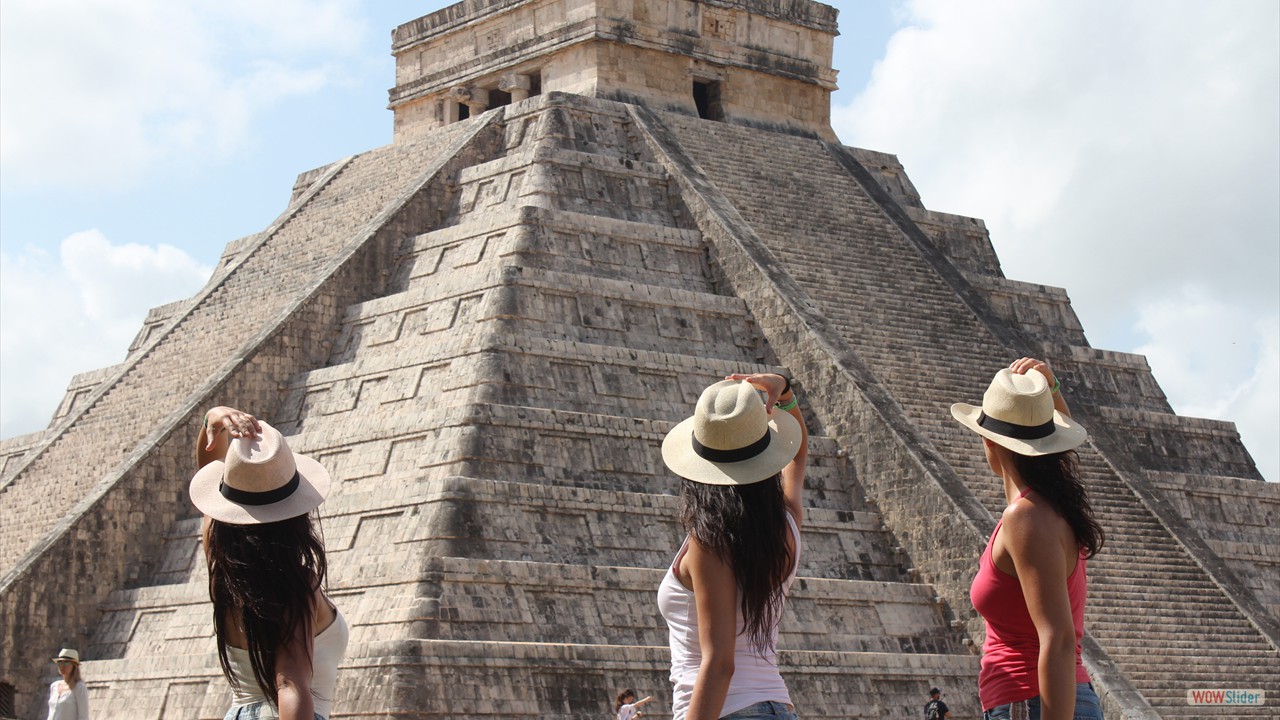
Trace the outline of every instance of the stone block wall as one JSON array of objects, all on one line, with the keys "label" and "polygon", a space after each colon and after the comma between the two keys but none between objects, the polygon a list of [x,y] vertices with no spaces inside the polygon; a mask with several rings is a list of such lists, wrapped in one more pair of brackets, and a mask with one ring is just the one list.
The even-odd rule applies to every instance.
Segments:
[{"label": "stone block wall", "polygon": [[[278,405],[263,404],[296,450],[320,458],[336,479],[321,520],[333,570],[330,592],[352,623],[352,647],[340,676],[339,715],[375,714],[385,717],[595,717],[617,685],[640,685],[667,701],[665,634],[652,604],[658,576],[677,546],[675,480],[660,466],[660,438],[714,378],[773,358],[743,300],[718,294],[728,290],[666,171],[653,163],[624,107],[554,94],[511,106],[494,141],[443,180],[445,204],[423,208],[393,255],[380,258],[384,289],[345,304],[330,323],[328,358],[277,381]],[[910,711],[932,683],[958,688],[970,682],[977,666],[928,586],[909,581],[898,544],[866,505],[845,450],[815,424],[812,477],[801,582],[783,636],[786,676],[819,718]],[[218,718],[222,681],[211,667],[209,628],[201,626],[202,571],[194,523],[180,519],[162,539],[153,571],[135,587],[115,590],[90,645],[111,659],[94,660],[92,694],[107,708]],[[972,703],[960,701],[956,713],[973,717]],[[148,658],[168,657],[169,670]]]},{"label": "stone block wall", "polygon": [[[753,135],[736,128],[663,115],[673,138],[652,122],[646,125],[692,193],[726,196],[695,212],[706,237],[718,237],[704,221],[737,226],[716,265],[725,268],[736,293],[749,299],[753,313],[780,360],[810,382],[804,370],[812,369],[826,386],[842,381],[816,361],[800,362],[795,338],[810,328],[841,362],[839,369],[883,418],[901,414],[899,442],[917,462],[916,473],[900,475],[882,466],[891,450],[880,444],[860,449],[875,433],[860,427],[858,435],[844,435],[841,418],[822,418],[849,449],[858,475],[913,560],[957,614],[966,612],[968,582],[986,531],[1004,502],[972,437],[952,422],[945,409],[952,399],[977,400],[992,372],[1014,356],[1042,351],[1033,338],[995,311],[981,287],[976,289],[870,173],[844,161],[845,150],[782,135]],[[1280,659],[1247,598],[1228,589],[1167,516],[1127,474],[1119,475],[1110,459],[1123,451],[1102,432],[1097,448],[1085,448],[1080,457],[1100,518],[1109,531],[1108,551],[1091,563],[1091,606],[1088,625],[1100,643],[1091,646],[1089,662],[1113,707],[1145,707],[1148,700],[1163,713],[1185,711],[1185,686],[1245,677],[1264,685]],[[912,531],[934,524],[920,501],[921,484],[938,483],[957,507],[986,506],[960,512],[973,524],[972,540],[940,549]],[[1209,466],[1248,471],[1223,433],[1192,450]],[[1005,310],[1033,314],[1047,329],[1064,300],[1042,292]],[[1188,630],[1187,619],[1213,603],[1226,604],[1214,633]],[[1135,602],[1124,597],[1127,587],[1161,585],[1180,603]],[[776,313],[761,307],[769,301],[759,282],[765,278],[788,299]],[[1177,680],[1145,671],[1161,652],[1171,656],[1162,666],[1182,668]],[[850,304],[838,288],[858,288],[865,300]],[[1154,632],[1172,641],[1153,650],[1145,640]],[[750,257],[740,275],[734,271],[733,254]],[[969,559],[948,567],[939,560],[968,552]],[[980,641],[980,625],[968,623],[974,642]],[[843,396],[835,408],[860,407]],[[1201,422],[1167,422],[1184,430]],[[858,210],[864,192],[874,205]],[[1192,645],[1172,642],[1181,632]],[[933,478],[913,480],[923,468]],[[1233,633],[1254,633],[1248,642]],[[1101,407],[1088,412],[1124,412]],[[858,223],[840,220],[857,213]],[[1139,616],[1145,630],[1134,629]]]},{"label": "stone block wall", "polygon": [[[325,182],[315,187],[311,197],[289,211],[276,226],[285,227],[292,220],[307,233],[308,221],[331,227],[348,250],[325,256],[315,242],[296,246],[285,233],[279,239],[301,281],[289,295],[278,261],[260,247],[222,277],[222,283],[198,295],[194,309],[101,388],[88,405],[107,417],[130,416],[137,431],[147,433],[138,445],[105,455],[101,469],[81,468],[82,481],[74,481],[75,473],[63,473],[65,503],[45,503],[44,525],[27,512],[30,521],[4,535],[8,566],[0,584],[0,626],[4,627],[2,677],[19,688],[19,706],[33,709],[43,701],[34,675],[45,666],[49,647],[64,643],[85,646],[99,619],[99,607],[109,592],[151,574],[156,557],[150,554],[177,520],[192,513],[184,488],[192,470],[192,442],[202,411],[214,403],[262,407],[269,415],[278,399],[280,378],[325,360],[343,308],[384,281],[385,256],[408,233],[392,216],[409,223],[418,211],[410,202],[422,187],[412,187],[407,195],[374,183],[379,191],[366,195],[365,216],[345,215],[346,229],[324,214],[325,198],[315,199],[326,187],[342,193],[344,185]],[[227,323],[236,311],[224,294],[245,282],[257,285],[252,297],[261,298],[277,291],[284,308],[266,314],[264,326],[246,328],[245,347],[210,348],[208,361],[224,366],[219,372],[185,359],[175,362],[169,355],[193,352],[190,327],[207,327],[209,313]],[[57,444],[36,449],[44,465],[66,463],[91,451],[82,438],[92,425],[84,420],[85,409],[58,432]],[[6,485],[0,502],[20,504],[45,471],[28,458]],[[173,382],[185,380],[177,368],[209,373],[175,394],[158,381],[165,374],[167,368]],[[413,164],[397,165],[375,155],[365,159],[374,168],[416,172]],[[142,407],[116,388],[131,386],[151,392],[149,404]],[[369,170],[348,178],[355,188],[370,183]],[[127,442],[127,433],[111,432],[100,442]],[[415,149],[390,149],[408,160]],[[26,540],[20,547],[12,531],[22,529]],[[428,162],[424,183],[435,176]],[[205,336],[215,343],[227,334]]]},{"label": "stone block wall", "polygon": [[393,35],[393,53],[397,59],[396,87],[390,91],[397,142],[533,93],[554,91],[637,102],[696,114],[692,83],[710,83],[714,115],[732,121],[771,127],[782,127],[834,139],[829,122],[829,94],[835,87],[835,72],[831,67],[836,9],[814,2],[764,2],[753,0],[717,3],[657,0],[525,0],[521,2],[461,3],[400,26]]}]

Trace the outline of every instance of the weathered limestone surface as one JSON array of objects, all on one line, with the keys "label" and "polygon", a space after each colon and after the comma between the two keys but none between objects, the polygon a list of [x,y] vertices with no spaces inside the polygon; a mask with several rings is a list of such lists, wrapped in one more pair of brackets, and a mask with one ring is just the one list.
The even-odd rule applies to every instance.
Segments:
[{"label": "weathered limestone surface", "polygon": [[181,318],[135,353],[23,457],[17,468],[10,464],[0,487],[0,514],[23,521],[0,524],[0,629],[3,633],[2,681],[17,687],[18,708],[35,714],[40,700],[34,677],[47,666],[48,645],[88,646],[101,614],[99,604],[113,589],[146,581],[157,559],[149,552],[174,522],[192,513],[182,478],[191,473],[191,434],[205,408],[215,400],[271,408],[277,404],[280,378],[324,362],[343,307],[382,284],[386,250],[406,234],[403,225],[424,211],[414,197],[426,193],[446,161],[459,154],[484,124],[447,131],[421,143],[388,147],[338,164],[282,215],[236,263],[215,276]]},{"label": "weathered limestone surface", "polygon": [[[400,223],[368,269],[385,281],[336,311],[323,343],[327,357],[278,376],[274,384],[234,400],[256,409],[290,435],[291,445],[322,460],[340,482],[322,512],[335,598],[351,621],[353,645],[339,688],[338,717],[371,712],[390,717],[593,717],[604,711],[614,686],[637,685],[667,697],[665,632],[654,603],[657,582],[679,543],[675,481],[661,465],[657,448],[668,427],[687,413],[702,387],[731,371],[772,365],[774,357],[742,298],[722,293],[702,240],[665,169],[648,155],[624,106],[549,93],[464,124],[491,123],[496,134],[472,141],[473,155],[458,155],[408,222]],[[901,551],[855,483],[844,448],[816,427],[802,573],[782,639],[789,682],[821,718],[907,713],[931,684],[970,685],[977,663],[930,586],[912,582]],[[196,521],[177,515],[151,543],[159,549],[135,576],[101,595],[86,643],[91,693],[106,716],[219,717],[225,707],[225,684],[215,668]],[[179,496],[191,467],[176,455],[163,483]],[[957,713],[977,715],[973,700],[957,700]]]},{"label": "weathered limestone surface", "polygon": [[[769,127],[785,127],[834,140],[829,113],[829,93],[835,89],[835,71],[831,65],[836,9],[806,0],[516,0],[463,2],[400,26],[394,31],[392,52],[396,57],[396,86],[389,95],[399,141],[532,94],[555,91],[647,104],[697,114],[699,110],[734,121]],[[709,96],[696,101],[692,92],[695,81],[707,87]]]},{"label": "weathered limestone surface", "polygon": [[[731,204],[748,232],[754,234],[829,324],[821,329],[846,346],[873,383],[893,398],[923,449],[952,470],[968,492],[994,514],[1004,503],[972,438],[951,420],[946,408],[953,399],[979,399],[993,369],[1024,352],[1057,358],[1069,388],[1083,389],[1071,399],[1089,428],[1110,422],[1128,429],[1126,446],[1094,444],[1080,454],[1100,519],[1109,532],[1107,550],[1091,564],[1089,630],[1128,680],[1163,714],[1186,714],[1185,688],[1241,681],[1274,688],[1280,665],[1266,614],[1257,614],[1258,602],[1220,559],[1196,551],[1194,529],[1176,527],[1179,518],[1147,503],[1112,466],[1117,455],[1150,471],[1214,472],[1239,478],[1263,498],[1277,498],[1277,486],[1256,482],[1256,472],[1230,424],[1173,416],[1143,362],[1082,347],[1075,351],[1037,338],[1044,330],[1021,333],[1019,325],[1032,310],[1031,325],[1049,328],[1066,300],[1059,291],[1032,292],[1029,286],[1014,288],[1023,299],[1001,305],[979,301],[984,290],[1010,295],[1007,281],[956,289],[967,276],[955,267],[942,276],[928,246],[912,240],[840,160],[841,150],[816,141],[663,115],[673,134],[658,139],[671,153],[684,153]],[[864,486],[881,507],[895,506],[886,517],[918,564],[959,615],[966,615],[968,577],[950,578],[948,564],[935,560],[941,549],[904,528],[912,514],[928,519],[929,510],[910,512],[920,480],[904,478],[892,481],[863,472]],[[752,300],[764,294],[740,288],[782,361],[795,368],[805,359],[805,347],[788,356]],[[816,408],[838,441],[853,436],[835,430],[844,419],[826,416],[827,404]],[[883,453],[883,448],[861,446],[847,439],[856,466],[862,453]],[[968,543],[978,548],[993,523],[990,515]],[[1280,547],[1273,531],[1260,546]],[[1065,328],[1068,339],[1079,325],[1072,317]],[[850,288],[863,296],[863,302],[849,302]],[[976,642],[981,628],[970,624]]]}]

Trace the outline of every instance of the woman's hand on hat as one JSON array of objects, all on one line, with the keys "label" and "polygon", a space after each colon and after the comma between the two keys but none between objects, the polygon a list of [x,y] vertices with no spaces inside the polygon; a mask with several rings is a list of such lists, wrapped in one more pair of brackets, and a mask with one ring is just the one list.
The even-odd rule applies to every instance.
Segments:
[{"label": "woman's hand on hat", "polygon": [[207,443],[206,450],[212,450],[219,435],[225,431],[233,438],[248,437],[261,433],[261,426],[259,422],[253,415],[237,409],[225,406],[219,406],[207,411],[205,418],[206,437]]},{"label": "woman's hand on hat", "polygon": [[1033,370],[1040,372],[1045,378],[1048,384],[1055,408],[1059,412],[1069,417],[1071,416],[1071,412],[1061,392],[1060,382],[1047,362],[1033,358],[1024,357],[1014,361],[1010,365],[1010,371],[1019,374],[1025,374]]},{"label": "woman's hand on hat", "polygon": [[1056,378],[1052,370],[1047,362],[1039,359],[1027,357],[1023,357],[1012,362],[1010,365],[1010,370],[1017,374],[1026,374],[1033,370],[1037,371],[1044,376],[1050,388],[1056,387]]},{"label": "woman's hand on hat", "polygon": [[765,392],[767,396],[765,404],[770,414],[788,384],[783,376],[772,373],[752,373],[748,374],[737,373],[726,376],[725,380],[744,381]]}]

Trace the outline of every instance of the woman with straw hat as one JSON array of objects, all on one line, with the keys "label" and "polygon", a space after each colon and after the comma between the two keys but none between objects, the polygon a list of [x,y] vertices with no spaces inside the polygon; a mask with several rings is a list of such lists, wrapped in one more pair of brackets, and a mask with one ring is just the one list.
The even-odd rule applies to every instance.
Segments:
[{"label": "woman with straw hat", "polygon": [[81,678],[79,653],[76,649],[63,648],[56,657],[52,658],[61,677],[50,685],[47,720],[89,720],[89,703],[87,690]]},{"label": "woman with straw hat", "polygon": [[225,719],[325,720],[332,708],[337,668],[347,646],[348,630],[344,617],[323,592],[328,568],[324,549],[309,514],[322,503],[330,488],[330,476],[314,459],[292,453],[280,432],[247,413],[228,407],[215,407],[207,413],[197,443],[199,469],[190,484],[191,501],[205,514],[204,538],[219,661],[232,689],[232,705]]},{"label": "woman with straw hat", "polygon": [[692,417],[676,425],[663,440],[662,455],[667,466],[682,479],[681,520],[687,536],[659,587],[658,606],[669,627],[675,720],[710,720],[723,717],[796,720],[791,698],[777,668],[775,653],[778,624],[799,563],[802,500],[807,454],[807,434],[789,380],[777,374],[736,374],[703,390]]},{"label": "woman with straw hat", "polygon": [[1089,560],[1103,545],[1103,530],[1095,519],[1078,468],[1075,449],[1088,438],[1084,429],[1072,420],[1057,378],[1047,363],[1033,358],[1020,358],[995,375],[979,407],[957,402],[950,410],[957,421],[981,436],[987,463],[1002,483],[1007,504],[982,555],[971,589],[972,604],[988,624],[978,687],[985,718],[1101,719],[1100,705],[1080,658]]}]

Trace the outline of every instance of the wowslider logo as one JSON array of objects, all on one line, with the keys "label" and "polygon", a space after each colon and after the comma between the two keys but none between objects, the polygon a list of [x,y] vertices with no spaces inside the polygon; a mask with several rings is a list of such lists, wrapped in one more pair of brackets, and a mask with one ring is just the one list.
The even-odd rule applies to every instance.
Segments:
[{"label": "wowslider logo", "polygon": [[1260,689],[1243,690],[1231,689],[1188,689],[1187,694],[1187,701],[1188,705],[1204,706],[1208,705],[1227,706],[1260,706],[1265,705],[1265,692]]}]

